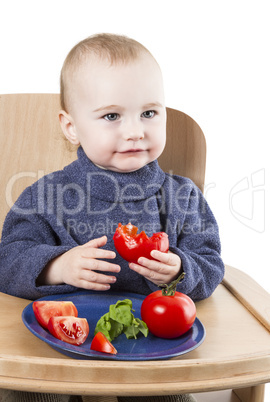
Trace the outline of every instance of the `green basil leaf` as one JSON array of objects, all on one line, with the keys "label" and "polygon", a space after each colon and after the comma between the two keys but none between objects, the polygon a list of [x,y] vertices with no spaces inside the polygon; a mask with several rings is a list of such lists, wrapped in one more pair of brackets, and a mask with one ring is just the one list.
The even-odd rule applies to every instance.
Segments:
[{"label": "green basil leaf", "polygon": [[138,318],[134,319],[136,320],[138,325],[137,327],[140,332],[146,337],[148,336],[149,330],[146,323],[142,320]]},{"label": "green basil leaf", "polygon": [[125,333],[127,339],[133,339],[133,338],[137,339],[137,334],[139,333],[139,329],[133,325],[131,326],[125,327],[123,332]]},{"label": "green basil leaf", "polygon": [[111,320],[111,328],[109,332],[111,340],[115,339],[118,336],[123,332],[123,324],[116,321],[112,319]]},{"label": "green basil leaf", "polygon": [[[132,302],[127,299],[122,301],[118,302],[114,305],[110,305],[109,312],[111,320],[112,319],[127,326],[131,325],[132,319],[131,309],[132,307]],[[128,300],[131,303],[127,303]]]},{"label": "green basil leaf", "polygon": [[137,339],[137,335],[141,333],[146,337],[148,334],[148,329],[147,325],[143,321],[138,318],[135,318],[131,311],[135,311],[132,308],[132,301],[128,299],[116,301],[118,302],[109,306],[109,312],[105,314],[101,317],[97,323],[95,330],[95,334],[98,332],[102,332],[110,342],[123,332],[126,336],[129,339],[133,338]]},{"label": "green basil leaf", "polygon": [[111,324],[110,320],[109,313],[107,313],[101,317],[97,322],[94,334],[96,335],[97,332],[101,332],[107,337],[109,341],[111,341],[109,332],[111,329]]}]

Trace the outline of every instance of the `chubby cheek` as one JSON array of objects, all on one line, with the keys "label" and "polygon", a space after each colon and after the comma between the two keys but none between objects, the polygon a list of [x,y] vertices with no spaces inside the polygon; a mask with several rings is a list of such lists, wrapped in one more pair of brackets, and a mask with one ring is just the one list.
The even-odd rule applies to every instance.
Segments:
[{"label": "chubby cheek", "polygon": [[113,156],[114,152],[114,144],[113,144],[109,141],[102,141],[98,136],[93,140],[95,141],[88,142],[88,143],[85,148],[83,147],[87,155],[92,161],[93,162],[97,164],[105,167],[107,162],[108,163],[109,163]]},{"label": "chubby cheek", "polygon": [[165,147],[166,141],[166,134],[162,132],[158,134],[160,135],[156,135],[153,140],[152,142],[152,146],[150,149],[150,156],[154,158],[152,159],[157,159],[162,153]]}]

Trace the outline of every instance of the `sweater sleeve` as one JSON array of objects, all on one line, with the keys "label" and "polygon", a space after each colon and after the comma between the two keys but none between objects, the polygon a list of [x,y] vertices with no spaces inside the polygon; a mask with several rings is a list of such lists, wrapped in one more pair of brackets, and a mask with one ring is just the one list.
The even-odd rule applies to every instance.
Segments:
[{"label": "sweater sleeve", "polygon": [[32,204],[31,188],[29,186],[21,195],[13,207],[9,212],[4,223],[0,248],[0,291],[12,295],[33,300],[46,295],[53,294],[71,292],[77,289],[69,285],[43,286],[37,286],[37,279],[49,261],[69,250],[72,246],[66,245],[62,245],[57,236],[49,224],[41,214],[36,213],[35,208]]},{"label": "sweater sleeve", "polygon": [[[214,291],[223,278],[224,274],[224,265],[221,256],[221,247],[218,226],[214,216],[209,206],[200,190],[190,181],[183,188],[181,195],[181,208],[175,208],[169,220],[171,229],[176,233],[176,239],[172,234],[170,245],[170,251],[178,255],[181,259],[181,268],[185,275],[184,279],[177,286],[177,291],[186,294],[195,301],[201,300],[209,297]],[[157,288],[151,281],[147,281],[149,288],[154,292]],[[169,234],[168,226],[167,233]]]},{"label": "sweater sleeve", "polygon": [[190,194],[187,210],[185,214],[185,220],[178,236],[177,247],[171,247],[170,250],[180,256],[182,263],[182,270],[186,273],[183,281],[178,285],[177,290],[190,296],[194,301],[204,299],[210,296],[222,280],[224,275],[224,264],[221,258],[221,247],[218,226],[214,216],[208,204],[199,189],[194,186]]}]

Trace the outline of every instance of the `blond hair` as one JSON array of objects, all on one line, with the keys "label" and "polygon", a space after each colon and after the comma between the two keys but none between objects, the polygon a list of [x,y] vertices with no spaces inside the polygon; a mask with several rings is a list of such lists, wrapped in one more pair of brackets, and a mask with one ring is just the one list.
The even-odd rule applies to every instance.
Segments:
[{"label": "blond hair", "polygon": [[74,46],[68,54],[65,60],[61,71],[60,84],[60,96],[61,106],[63,110],[67,111],[67,93],[66,89],[67,79],[67,74],[75,71],[89,55],[92,55],[108,61],[112,64],[115,64],[121,62],[126,63],[135,60],[143,53],[148,53],[153,57],[149,51],[140,43],[135,40],[122,35],[111,34],[107,34],[97,34],[84,39]]}]

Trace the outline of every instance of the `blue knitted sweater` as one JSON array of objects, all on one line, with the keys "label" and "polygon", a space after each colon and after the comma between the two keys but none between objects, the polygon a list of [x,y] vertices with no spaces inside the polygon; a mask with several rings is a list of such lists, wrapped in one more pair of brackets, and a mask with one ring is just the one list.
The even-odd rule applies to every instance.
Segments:
[{"label": "blue knitted sweater", "polygon": [[[149,236],[158,231],[164,231],[169,235],[170,250],[181,257],[183,270],[186,274],[183,282],[178,285],[178,290],[189,295],[194,300],[208,298],[224,276],[224,266],[220,256],[220,244],[217,223],[204,197],[191,180],[179,176],[166,174],[160,169],[157,160],[136,171],[129,173],[119,173],[101,169],[93,164],[79,147],[77,160],[61,170],[45,176],[24,191],[8,214],[4,223],[0,248],[0,291],[23,298],[34,299],[47,295],[78,291],[76,287],[64,284],[51,286],[37,286],[37,278],[49,261],[72,248],[85,243],[93,238],[107,235],[109,242],[103,247],[114,251],[113,235],[118,223],[126,224],[130,222],[137,226],[139,231],[144,230]],[[128,264],[118,254],[114,262],[121,266],[121,272],[115,275],[118,281],[110,286],[112,290],[138,293],[146,295],[158,289],[156,285],[128,268]]]}]

